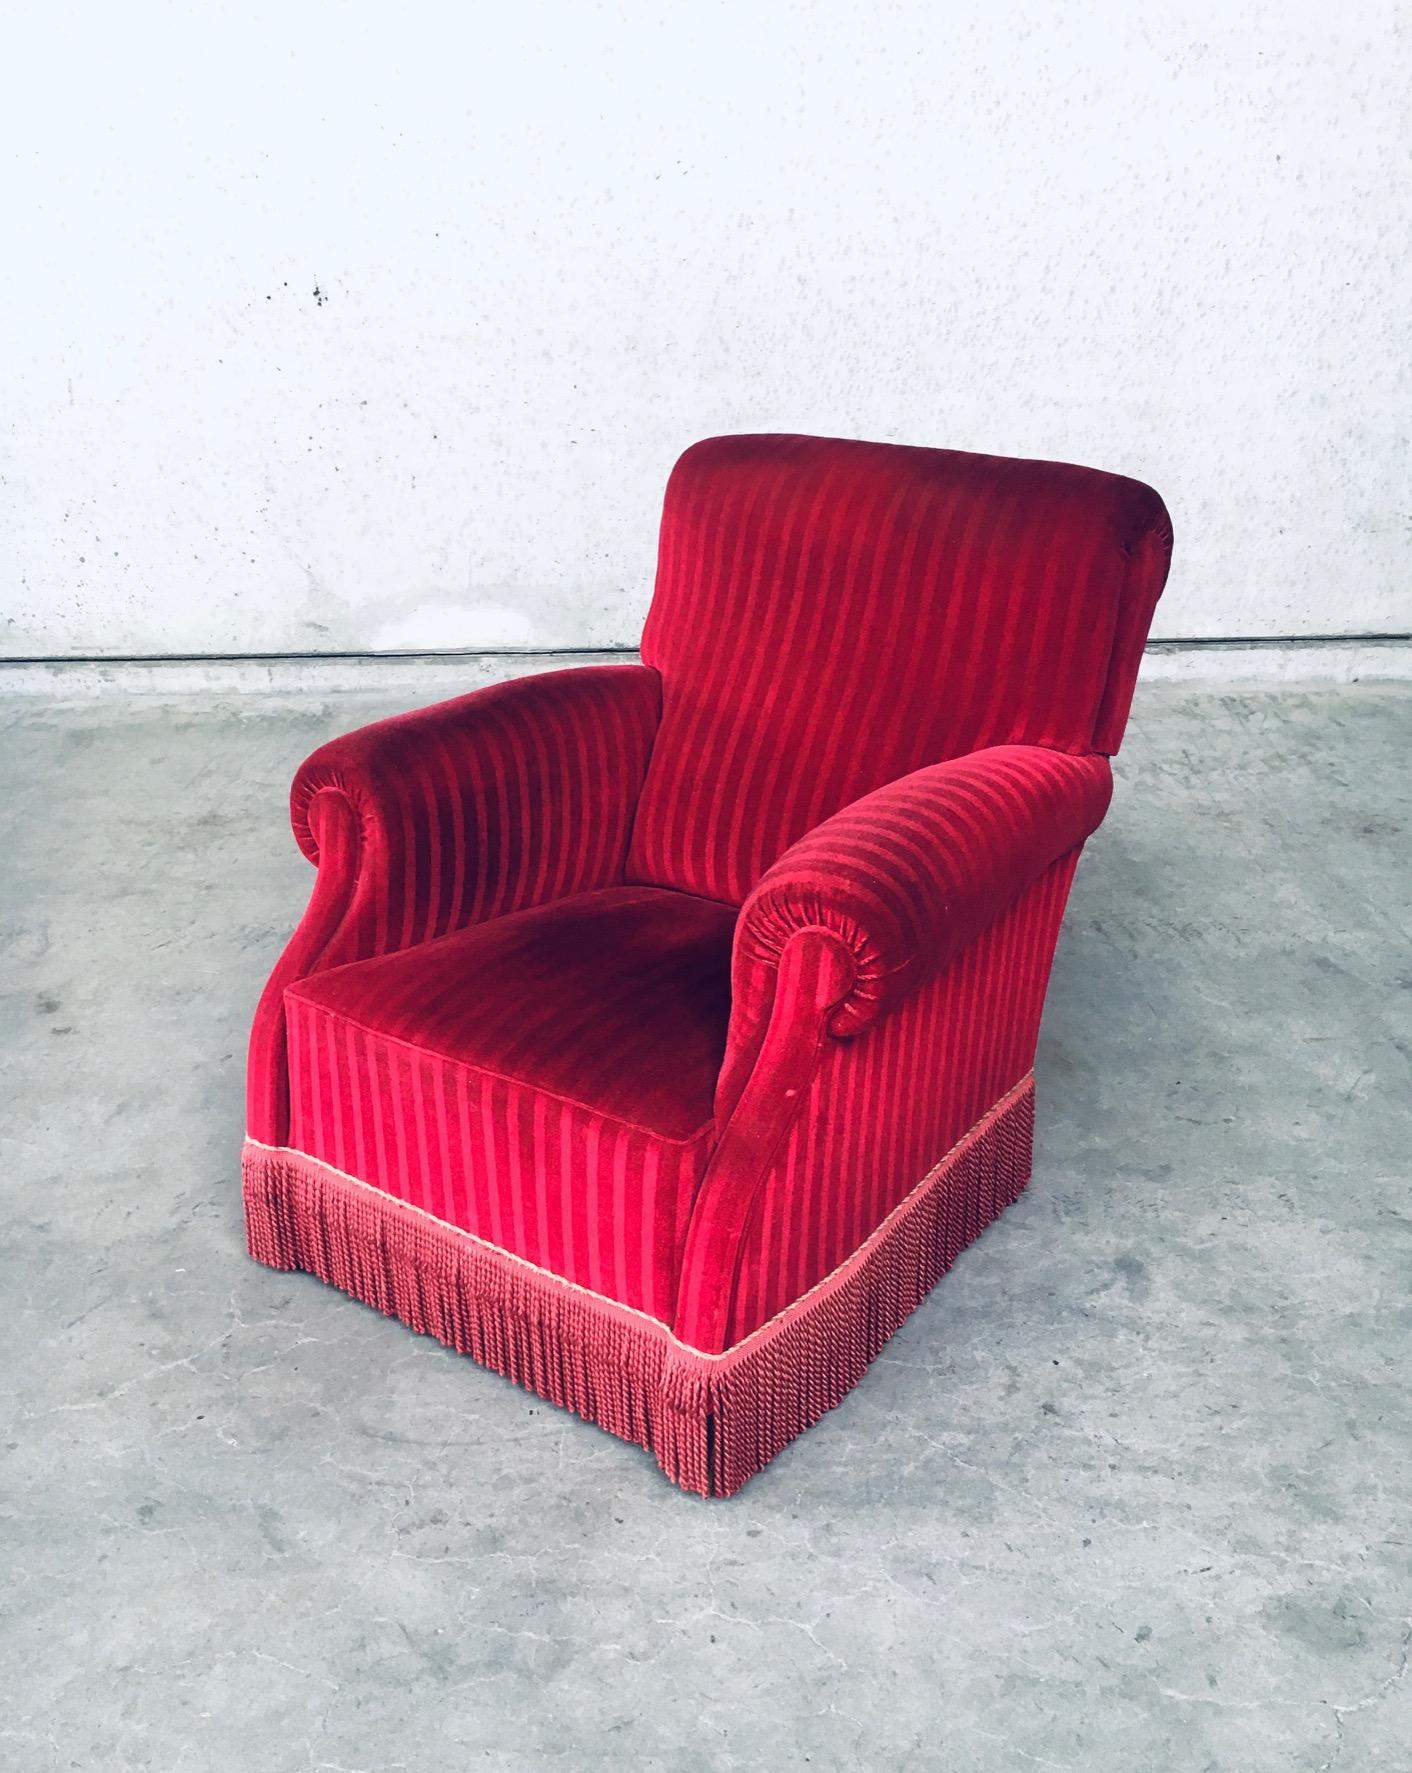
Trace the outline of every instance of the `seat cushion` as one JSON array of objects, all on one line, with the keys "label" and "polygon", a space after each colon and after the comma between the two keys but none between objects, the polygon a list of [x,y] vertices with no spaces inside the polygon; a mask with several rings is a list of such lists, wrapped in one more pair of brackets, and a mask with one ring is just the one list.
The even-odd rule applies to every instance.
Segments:
[{"label": "seat cushion", "polygon": [[577,1284],[664,1319],[671,1315],[685,1222],[713,1140],[712,1100],[726,1039],[734,909],[678,892],[631,886],[580,895],[479,924],[407,950],[315,973],[287,989],[291,1091],[291,1145]]}]

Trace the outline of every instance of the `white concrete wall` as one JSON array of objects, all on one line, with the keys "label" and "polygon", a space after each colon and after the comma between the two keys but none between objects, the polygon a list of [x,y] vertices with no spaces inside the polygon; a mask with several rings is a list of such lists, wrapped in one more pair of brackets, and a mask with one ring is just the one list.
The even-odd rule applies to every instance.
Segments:
[{"label": "white concrete wall", "polygon": [[1157,631],[1168,638],[1408,631],[1407,97],[1412,55],[1395,3],[1007,4],[921,0],[469,5],[37,4],[7,10],[4,374],[3,651],[8,657],[610,645],[635,641],[649,593],[657,502],[670,460],[694,436],[731,429],[797,429],[1078,459],[1150,478],[1174,508],[1180,561]]}]

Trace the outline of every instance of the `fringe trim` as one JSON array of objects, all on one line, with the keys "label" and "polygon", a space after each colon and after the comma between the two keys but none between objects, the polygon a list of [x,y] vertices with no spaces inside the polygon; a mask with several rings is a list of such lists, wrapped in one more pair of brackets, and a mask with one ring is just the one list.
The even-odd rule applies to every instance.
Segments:
[{"label": "fringe trim", "polygon": [[760,1329],[720,1355],[692,1348],[656,1319],[575,1285],[297,1151],[247,1141],[242,1162],[249,1254],[274,1269],[305,1271],[647,1451],[676,1484],[704,1496],[729,1496],[855,1387],[877,1354],[969,1243],[1020,1194],[1030,1176],[1034,1085],[1028,1076],[993,1107],[839,1268]]}]

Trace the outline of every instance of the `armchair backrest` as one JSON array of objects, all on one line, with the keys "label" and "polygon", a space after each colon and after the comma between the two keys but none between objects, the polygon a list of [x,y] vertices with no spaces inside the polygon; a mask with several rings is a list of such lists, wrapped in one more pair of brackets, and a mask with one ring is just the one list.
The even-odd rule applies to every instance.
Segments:
[{"label": "armchair backrest", "polygon": [[1172,531],[1160,498],[1140,482],[1078,466],[785,434],[713,438],[690,448],[676,465],[666,491],[655,592],[641,654],[663,677],[663,714],[633,832],[627,877],[737,903],[791,842],[845,804],[910,771],[994,744],[1029,743],[1075,753],[1118,749],[1150,620],[1169,565]]}]

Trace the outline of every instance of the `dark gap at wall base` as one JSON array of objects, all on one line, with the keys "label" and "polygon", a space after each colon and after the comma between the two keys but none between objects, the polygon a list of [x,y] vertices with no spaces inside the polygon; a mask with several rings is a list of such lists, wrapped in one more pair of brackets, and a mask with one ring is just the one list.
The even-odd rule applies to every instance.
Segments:
[{"label": "dark gap at wall base", "polygon": [[[343,651],[295,652],[22,655],[0,657],[0,666],[183,664],[305,663],[416,660],[576,658],[637,657],[638,648],[626,645],[606,645],[594,647],[561,647],[430,649],[407,652]],[[1253,648],[1306,649],[1331,645],[1391,646],[1412,643],[1412,631],[1388,633],[1349,633],[1291,636],[1166,638],[1148,641],[1143,651],[1154,654]]]},{"label": "dark gap at wall base", "polygon": [[0,657],[0,665],[70,665],[304,663],[415,660],[419,659],[552,658],[598,658],[617,656],[636,658],[636,646],[607,645],[596,647],[421,649],[405,652],[352,651],[208,653],[18,655]]}]

